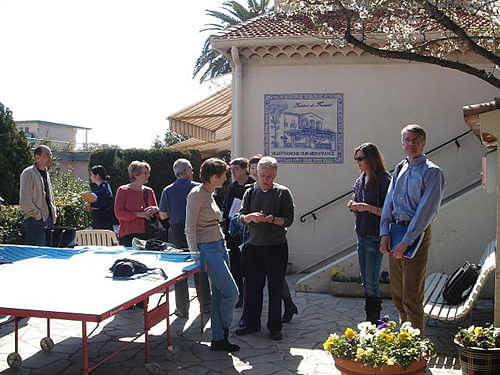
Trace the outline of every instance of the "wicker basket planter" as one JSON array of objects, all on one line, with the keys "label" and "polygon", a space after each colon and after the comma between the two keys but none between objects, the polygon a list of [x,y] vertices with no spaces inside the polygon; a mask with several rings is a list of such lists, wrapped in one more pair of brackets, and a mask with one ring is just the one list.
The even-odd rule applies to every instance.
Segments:
[{"label": "wicker basket planter", "polygon": [[475,348],[468,348],[455,342],[458,347],[460,365],[463,375],[495,375],[500,374],[500,348],[489,349]]}]

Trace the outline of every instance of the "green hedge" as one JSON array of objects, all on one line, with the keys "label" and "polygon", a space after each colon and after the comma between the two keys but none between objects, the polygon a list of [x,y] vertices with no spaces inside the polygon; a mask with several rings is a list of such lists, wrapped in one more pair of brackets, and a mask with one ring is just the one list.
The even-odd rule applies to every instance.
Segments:
[{"label": "green hedge", "polygon": [[[186,158],[192,162],[194,173],[194,180],[199,181],[199,171],[202,161],[200,153],[195,150],[184,151],[165,149],[154,149],[150,150],[136,149],[129,149],[125,150],[110,148],[93,151],[90,156],[89,167],[99,164],[103,165],[111,178],[110,184],[114,193],[119,186],[129,183],[128,166],[132,160],[147,161],[151,167],[151,176],[148,184],[155,192],[158,202],[164,187],[176,180],[172,168],[173,162],[179,158]],[[51,178],[58,218],[57,225],[75,227],[80,230],[91,226],[91,218],[89,213],[84,210],[84,203],[79,193],[89,189],[89,182],[74,177],[69,173],[60,173],[56,162],[49,171]],[[22,225],[22,216],[19,206],[15,205],[3,206],[0,212],[0,243],[24,244],[24,231]],[[225,190],[225,186],[216,192],[217,203],[221,203]],[[215,156],[229,162],[230,158],[229,152],[226,151]]]},{"label": "green hedge", "polygon": [[135,160],[146,161],[151,167],[151,176],[147,185],[153,189],[159,202],[163,188],[176,180],[172,168],[174,162],[179,158],[184,158],[190,160],[194,170],[194,179],[199,181],[198,174],[202,161],[200,153],[195,150],[186,151],[166,149],[153,149],[149,150],[139,149],[102,149],[91,152],[89,164],[89,169],[95,165],[102,165],[110,177],[110,184],[114,194],[119,186],[129,183],[128,169],[129,163]]},{"label": "green hedge", "polygon": [[[91,226],[91,214],[84,210],[84,202],[79,193],[89,189],[88,183],[72,176],[71,173],[63,173],[58,170],[57,163],[50,167],[49,173],[50,173],[57,213],[57,220],[56,225],[74,227],[78,229],[84,229]],[[0,243],[19,244],[24,244],[24,230],[22,224],[23,219],[19,205],[2,206],[0,213]]]},{"label": "green hedge", "polygon": [[[2,206],[0,213],[0,243],[9,244],[24,244],[25,233],[22,224],[23,219],[19,205],[11,205],[7,206]],[[90,214],[83,209],[84,202],[82,200],[69,203],[64,203],[60,202],[56,204],[58,218],[56,224],[59,226],[67,226],[74,227],[78,229],[84,229],[91,226],[91,219]]]}]

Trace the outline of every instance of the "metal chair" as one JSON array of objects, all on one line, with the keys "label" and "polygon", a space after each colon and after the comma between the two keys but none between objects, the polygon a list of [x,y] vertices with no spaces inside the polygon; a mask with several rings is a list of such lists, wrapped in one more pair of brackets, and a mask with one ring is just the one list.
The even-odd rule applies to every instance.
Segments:
[{"label": "metal chair", "polygon": [[76,230],[76,246],[114,246],[118,245],[118,239],[116,235],[113,231],[109,230],[95,229],[88,229],[84,230]]}]

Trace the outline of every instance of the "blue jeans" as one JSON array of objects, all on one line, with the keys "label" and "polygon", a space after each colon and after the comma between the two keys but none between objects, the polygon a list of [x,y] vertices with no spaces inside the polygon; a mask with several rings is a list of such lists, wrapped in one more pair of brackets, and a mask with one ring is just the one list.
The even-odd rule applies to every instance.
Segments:
[{"label": "blue jeans", "polygon": [[358,254],[358,258],[362,282],[364,286],[366,295],[373,297],[381,297],[381,293],[379,283],[381,266],[383,255],[379,250],[380,242],[380,238],[376,237],[366,237],[358,236],[357,246]]},{"label": "blue jeans", "polygon": [[210,281],[212,289],[211,308],[212,341],[220,341],[224,339],[224,330],[230,328],[233,316],[234,308],[238,299],[239,292],[235,282],[231,274],[229,266],[229,257],[222,238],[221,240],[207,243],[199,243],[198,247],[200,251],[200,261],[201,269],[207,271]]},{"label": "blue jeans", "polygon": [[27,218],[23,220],[23,225],[25,232],[25,245],[42,246],[46,246],[46,236],[45,227],[49,227],[52,226],[52,220],[50,216],[45,221],[41,220],[37,220],[32,217]]}]

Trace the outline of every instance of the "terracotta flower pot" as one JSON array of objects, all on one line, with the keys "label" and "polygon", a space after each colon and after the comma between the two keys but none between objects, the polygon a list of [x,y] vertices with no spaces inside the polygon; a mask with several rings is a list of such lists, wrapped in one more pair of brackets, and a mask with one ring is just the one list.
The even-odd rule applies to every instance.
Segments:
[{"label": "terracotta flower pot", "polygon": [[477,348],[467,348],[455,342],[458,347],[460,364],[463,375],[489,375],[500,374],[500,348],[487,349]]},{"label": "terracotta flower pot", "polygon": [[397,365],[378,367],[371,367],[365,366],[362,362],[345,359],[340,357],[334,356],[335,367],[340,371],[342,375],[399,375],[403,374],[408,375],[413,375],[422,374],[426,371],[427,365],[427,361],[423,359],[414,362],[404,371],[401,366]]}]

